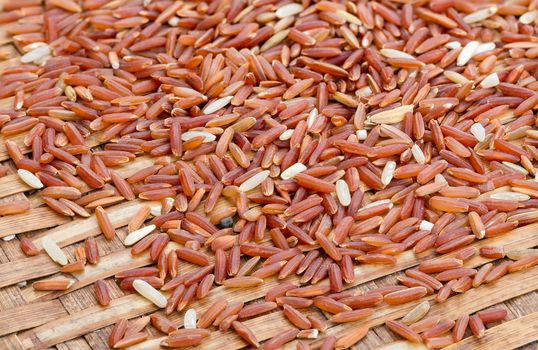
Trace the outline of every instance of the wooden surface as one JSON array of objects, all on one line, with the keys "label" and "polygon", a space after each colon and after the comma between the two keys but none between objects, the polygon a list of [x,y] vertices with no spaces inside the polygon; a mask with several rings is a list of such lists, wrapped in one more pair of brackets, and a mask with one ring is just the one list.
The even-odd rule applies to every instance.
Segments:
[{"label": "wooden surface", "polygon": [[[0,240],[0,349],[48,349],[69,350],[108,349],[107,340],[112,324],[121,318],[135,318],[155,311],[155,307],[137,295],[127,294],[120,290],[112,276],[119,271],[151,264],[147,256],[132,257],[122,243],[126,231],[124,227],[139,207],[148,203],[137,201],[119,204],[107,209],[119,234],[113,241],[106,241],[96,227],[95,218],[71,220],[56,214],[45,206],[14,173],[13,163],[9,160],[3,144],[4,139],[0,136],[0,161],[11,168],[12,172],[0,179],[0,203],[26,197],[32,201],[32,208],[28,213],[0,218],[0,238],[17,233],[17,238],[8,241]],[[468,337],[448,349],[458,349],[537,349],[538,331],[538,266],[529,270],[505,276],[499,281],[453,297],[443,304],[432,303],[431,315],[437,314],[455,318],[463,313],[471,313],[494,306],[508,309],[507,321],[487,330],[483,338]],[[40,248],[40,238],[46,235],[56,240],[70,258],[86,237],[98,235],[97,240],[102,257],[99,265],[87,267],[83,273],[67,275],[76,281],[68,293],[53,293],[37,292],[32,289],[30,282],[59,274],[59,267],[43,254],[33,257],[24,256],[19,247],[19,238],[30,237]],[[332,325],[321,337],[340,334],[347,329],[367,322],[373,328],[353,349],[426,349],[402,341],[383,326],[384,321],[401,317],[416,304],[411,304],[379,307],[369,320],[343,325]],[[364,291],[381,286],[397,283],[396,277],[404,270],[416,265],[423,259],[433,257],[429,251],[416,257],[411,251],[398,256],[398,263],[394,266],[369,265],[356,267],[357,282],[347,287]],[[222,297],[230,301],[254,302],[279,282],[268,278],[262,287],[237,291],[219,287],[214,289],[204,301],[195,301],[192,306],[200,313],[214,301]],[[481,240],[474,246],[503,245],[509,249],[534,247],[538,245],[538,224],[521,228],[502,236]],[[279,310],[244,322],[263,340],[291,327]],[[214,331],[200,349],[239,349],[247,345],[233,333]],[[106,279],[113,301],[106,309],[96,304],[92,283],[98,279]],[[0,70],[17,62],[18,51],[5,33],[5,27],[0,27],[0,49],[6,49],[13,53],[14,58],[0,64]],[[147,157],[140,157],[134,162],[119,169],[119,173],[125,177],[152,161]],[[156,349],[163,335],[148,326],[151,339],[133,348],[138,349]],[[489,260],[475,257],[466,262],[467,267],[481,266]],[[170,318],[179,325],[182,325],[182,314],[175,313]],[[0,108],[10,106],[12,99],[0,100]],[[17,136],[10,139],[21,145],[22,137]],[[183,274],[189,270],[188,266],[182,267]],[[91,143],[97,147],[98,142],[93,138]],[[286,348],[295,349],[293,342]],[[0,0],[0,8],[4,2],[13,0]]]}]

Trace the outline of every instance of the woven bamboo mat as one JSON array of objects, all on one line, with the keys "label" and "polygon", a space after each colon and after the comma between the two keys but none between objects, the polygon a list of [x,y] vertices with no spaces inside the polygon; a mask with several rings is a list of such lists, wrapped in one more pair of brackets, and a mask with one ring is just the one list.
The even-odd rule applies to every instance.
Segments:
[{"label": "woven bamboo mat", "polygon": [[[108,242],[100,235],[94,218],[72,220],[58,215],[46,207],[32,191],[14,175],[14,165],[8,158],[4,146],[4,139],[0,138],[0,162],[10,167],[11,172],[0,179],[0,202],[7,202],[25,197],[31,200],[33,208],[25,214],[0,217],[0,238],[16,234],[16,238],[5,241],[0,239],[0,349],[56,349],[63,350],[108,349],[107,340],[112,324],[122,318],[136,318],[155,311],[155,307],[137,295],[126,294],[118,286],[113,277],[116,272],[151,264],[147,256],[132,257],[122,243],[128,221],[142,204],[138,201],[120,203],[107,209],[119,236]],[[451,298],[443,304],[433,304],[429,315],[441,315],[453,319],[464,313],[471,313],[493,306],[499,306],[508,309],[507,321],[488,330],[483,338],[468,337],[448,348],[452,349],[538,349],[538,266],[528,270],[506,276],[495,283],[480,287]],[[69,258],[87,236],[96,236],[101,256],[99,265],[87,267],[84,272],[67,276],[75,281],[73,287],[66,293],[53,293],[37,292],[32,289],[31,282],[59,274],[58,267],[45,254],[27,258],[19,249],[19,238],[26,237],[32,239],[39,248],[39,237],[50,236],[62,246]],[[375,314],[366,321],[372,328],[368,334],[354,349],[423,349],[401,341],[383,326],[384,321],[401,317],[416,304],[411,303],[397,306],[385,306],[377,309]],[[418,257],[409,251],[399,256],[397,265],[387,267],[371,265],[356,267],[357,280],[351,288],[365,290],[396,283],[396,277],[404,270],[431,256],[428,251]],[[534,247],[538,245],[538,224],[533,224],[498,237],[486,239],[474,244],[478,247],[488,245],[504,245],[509,249]],[[231,291],[220,287],[213,290],[203,302],[196,301],[192,306],[201,312],[216,299],[225,298],[229,301],[254,301],[279,282],[269,279],[259,288]],[[279,310],[244,322],[255,332],[259,340],[264,340],[291,327]],[[247,346],[234,332],[214,332],[203,343],[203,349],[238,349]],[[4,68],[16,63],[20,54],[5,33],[6,26],[0,26],[0,51],[9,50],[11,58],[0,63],[0,74]],[[92,283],[99,279],[105,279],[114,300],[105,309],[96,303]],[[124,178],[151,162],[148,157],[139,157],[135,162],[117,170]],[[162,334],[149,326],[150,340],[138,345],[136,349],[158,349]],[[357,323],[331,326],[323,335],[339,335],[347,328],[356,327]],[[478,266],[488,262],[485,258],[475,257],[466,262],[467,267]],[[175,313],[170,318],[180,326],[184,315]],[[0,109],[10,105],[11,99],[0,100]],[[14,141],[21,144],[21,137],[12,137]],[[0,9],[3,3],[15,0],[0,0]],[[293,342],[288,348],[295,349]]]}]

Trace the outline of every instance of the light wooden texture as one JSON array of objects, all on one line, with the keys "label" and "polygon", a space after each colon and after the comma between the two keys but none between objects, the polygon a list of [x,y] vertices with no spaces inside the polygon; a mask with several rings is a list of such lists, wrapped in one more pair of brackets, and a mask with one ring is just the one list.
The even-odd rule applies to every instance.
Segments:
[{"label": "light wooden texture", "polygon": [[19,259],[0,264],[0,274],[2,277],[0,280],[0,287],[11,285],[20,282],[45,276],[50,275],[59,271],[59,265],[55,263],[45,254],[42,254],[37,256]]},{"label": "light wooden texture", "polygon": [[[438,308],[446,315],[446,305],[452,306],[451,310],[455,319],[460,313],[459,305],[466,302],[471,304],[463,309],[473,312],[488,306],[508,299],[515,295],[520,295],[538,288],[538,267],[519,274],[509,275],[502,280],[506,287],[498,283],[471,290],[464,294],[451,298],[445,304],[441,304]],[[217,299],[224,298],[230,302],[254,300],[264,295],[266,290],[276,285],[277,281],[271,279],[266,281],[261,288],[253,288],[238,290],[228,289],[221,287],[215,288],[204,301],[195,301],[192,305],[198,312],[202,312]],[[374,326],[382,323],[387,319],[398,318],[402,316],[415,305],[411,304],[398,307],[381,307],[370,325]],[[134,309],[142,309],[147,301],[135,295],[136,298],[124,297],[131,299],[129,309],[117,309],[116,317],[126,317]],[[80,326],[79,332],[83,332],[87,328],[95,327],[94,322],[73,321],[78,320],[78,316],[69,316],[63,322],[71,324],[75,327]],[[525,232],[534,232],[536,224],[516,230],[509,235],[519,237]],[[376,278],[372,270],[367,273],[360,273],[359,276],[365,276],[359,280],[363,283]],[[327,334],[338,334],[349,325],[339,325],[328,329]],[[253,325],[254,329],[264,326],[268,321],[276,322],[276,320],[255,319]],[[50,329],[61,328],[62,322],[52,322],[42,326]],[[148,342],[140,345],[140,349],[151,349],[153,342]],[[178,325],[182,325],[182,317],[180,315],[171,317]],[[467,266],[476,266],[486,261],[476,259],[474,264],[468,264]],[[283,320],[275,331],[286,326],[287,321]],[[521,281],[525,286],[513,292]],[[211,346],[212,343],[204,342],[204,346]],[[476,303],[475,300],[482,300],[483,304]],[[236,337],[236,335],[230,332],[229,337]],[[381,267],[377,266],[378,271],[384,269]],[[485,240],[482,244],[487,244],[489,240]],[[360,271],[361,267],[357,267],[358,272],[365,272]],[[431,309],[436,311],[436,305]],[[269,337],[275,334],[267,333]],[[158,338],[154,342],[160,342]],[[494,238],[498,240],[501,236]],[[372,266],[362,266],[368,268]]]},{"label": "light wooden texture", "polygon": [[508,349],[521,346],[526,344],[530,341],[538,341],[538,313],[535,312],[528,315],[507,322],[487,330],[482,338],[478,339],[474,337],[467,338],[456,344],[447,347],[446,350],[468,349],[481,350],[491,349],[491,344],[495,344],[495,347],[499,349]]},{"label": "light wooden texture", "polygon": [[27,184],[23,182],[17,174],[9,174],[5,176],[0,178],[0,199],[14,194],[24,192],[32,189]]},{"label": "light wooden texture", "polygon": [[0,217],[0,238],[14,234],[23,233],[56,226],[70,221],[72,220],[55,212],[47,207],[38,207],[30,210],[24,213]]},{"label": "light wooden texture", "polygon": [[420,343],[413,343],[406,341],[398,341],[392,343],[381,346],[378,350],[426,350],[428,349],[424,344]]},{"label": "light wooden texture", "polygon": [[[84,333],[93,331],[113,323],[123,317],[130,318],[154,310],[155,306],[148,301],[143,300],[137,295],[131,295],[125,297],[112,300],[109,306],[105,308],[98,306],[92,307],[63,318],[60,318],[23,333],[19,337],[23,345],[27,349],[42,349],[76,337],[81,335],[81,329],[83,329]],[[137,301],[136,306],[132,306],[135,300]]]},{"label": "light wooden texture", "polygon": [[[81,241],[90,236],[94,236],[101,233],[101,231],[93,214],[91,217],[82,219],[76,219],[49,231],[44,234],[53,240],[61,247],[69,245],[76,242]],[[119,227],[127,225],[130,220],[141,207],[145,205],[155,205],[155,203],[149,202],[143,203],[137,200],[135,201],[125,202],[112,207],[107,208],[107,212],[114,227]],[[34,240],[36,247],[41,248],[41,237]]]},{"label": "light wooden texture", "polygon": [[49,301],[29,304],[14,308],[9,309],[4,311],[0,311],[0,324],[4,326],[0,330],[0,335],[3,335],[37,326],[62,317],[66,315],[66,312],[58,300],[53,300]]},{"label": "light wooden texture", "polygon": [[[14,194],[25,192],[32,189],[22,181],[17,174],[9,174],[5,176],[0,178],[0,199]],[[133,174],[136,170],[142,168],[151,164],[153,164],[151,158],[147,156],[142,156],[137,158],[133,161],[129,163],[125,164],[114,169],[118,174],[124,178],[126,178]],[[89,191],[89,188],[86,188],[84,192]]]},{"label": "light wooden texture", "polygon": [[[455,318],[461,314],[462,310],[471,313],[520,295],[530,292],[538,288],[538,267],[525,271],[506,276],[501,283],[495,283],[470,290],[465,293],[451,297],[444,304],[433,304],[429,315],[439,314],[449,319]],[[418,303],[412,302],[406,304],[395,306],[384,305],[375,309],[376,313],[366,320],[337,325],[333,325],[324,332],[324,336],[329,335],[341,336],[347,329],[361,325],[366,325],[373,327],[381,324],[390,319],[397,319],[402,317]],[[274,314],[282,314],[279,310],[268,315],[257,317],[255,321],[247,324],[257,336],[259,341],[267,339],[287,329],[291,326],[283,316],[278,317]],[[246,344],[233,341],[239,338],[233,333],[229,331],[214,335],[206,339],[199,349],[216,349],[225,341],[228,349],[240,349]],[[153,348],[162,338],[143,343],[133,348],[139,350],[148,350]],[[295,341],[284,347],[288,349],[295,349]],[[319,345],[320,341],[314,341],[313,345]]]},{"label": "light wooden texture", "polygon": [[[452,297],[442,304],[433,303],[428,316],[438,315],[453,320],[464,313],[470,314],[496,304],[503,302],[512,298],[532,291],[538,289],[538,266],[528,270],[508,275],[496,282],[489,285],[483,285],[478,288],[474,288],[464,293]],[[367,325],[371,327],[376,326],[390,319],[397,319],[402,317],[414,307],[416,306],[417,302],[413,302],[397,306],[383,306],[378,309],[375,314],[366,321],[354,322],[357,325]],[[354,323],[337,325],[328,329],[327,334],[337,336],[343,334],[348,327]],[[314,344],[320,343],[317,340]]]}]

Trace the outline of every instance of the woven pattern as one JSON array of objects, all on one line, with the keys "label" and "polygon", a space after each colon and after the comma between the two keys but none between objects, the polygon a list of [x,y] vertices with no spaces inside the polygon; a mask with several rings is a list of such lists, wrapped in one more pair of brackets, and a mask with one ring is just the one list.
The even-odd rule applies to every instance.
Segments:
[{"label": "woven pattern", "polygon": [[[34,192],[17,177],[13,163],[8,158],[4,145],[4,139],[0,136],[0,161],[11,170],[0,180],[0,202],[7,202],[27,197],[31,202],[33,207],[24,214],[0,217],[0,237],[7,239],[0,242],[0,349],[108,349],[107,340],[112,324],[123,318],[133,319],[154,312],[156,307],[137,295],[127,294],[119,288],[113,274],[129,269],[151,265],[148,254],[133,257],[122,242],[127,233],[126,225],[143,203],[139,201],[124,202],[106,208],[118,235],[109,242],[100,233],[94,215],[87,219],[72,219],[61,216],[50,210]],[[443,304],[433,304],[429,314],[454,319],[464,313],[473,313],[495,305],[508,309],[507,321],[488,330],[480,341],[471,336],[448,348],[453,349],[505,349],[517,347],[536,349],[538,334],[538,266],[524,271],[508,275],[496,282],[453,297]],[[101,257],[99,265],[88,266],[83,273],[61,274],[58,266],[44,254],[26,258],[19,247],[20,238],[28,237],[41,249],[39,238],[49,236],[59,243],[70,260],[74,261],[74,252],[88,236],[96,236]],[[404,344],[383,325],[386,320],[402,317],[418,303],[413,303],[378,308],[373,316],[366,320],[338,325],[329,323],[329,329],[322,335],[337,335],[364,322],[373,328],[354,348],[358,349],[403,348]],[[417,256],[410,251],[399,255],[397,264],[393,266],[373,265],[355,267],[356,280],[350,288],[356,288],[363,291],[397,283],[396,277],[407,269],[432,256],[430,251]],[[220,287],[213,289],[206,299],[194,302],[191,306],[201,313],[216,300],[223,298],[232,301],[254,302],[264,296],[265,292],[279,283],[276,279],[269,277],[261,287],[236,291]],[[477,248],[484,246],[503,245],[508,249],[529,248],[538,246],[537,223],[513,231],[502,236],[486,239],[474,244]],[[259,340],[264,340],[292,327],[279,310],[244,322],[256,335]],[[202,349],[238,349],[247,346],[233,331],[221,332],[215,331],[203,342]],[[73,279],[74,284],[68,292],[37,292],[30,286],[33,281],[49,278],[59,275]],[[0,70],[17,63],[20,54],[5,32],[6,26],[0,26],[0,51],[8,50],[11,58],[0,63]],[[98,306],[92,283],[103,278],[110,291],[112,302],[108,307]],[[135,161],[118,169],[118,173],[125,177],[151,163],[150,158],[140,157]],[[135,347],[140,350],[157,348],[164,335],[148,325],[149,340]],[[470,267],[480,266],[489,260],[474,256],[465,266]],[[183,312],[171,315],[170,319],[180,326],[183,321]],[[12,105],[12,99],[0,100],[0,109]],[[11,138],[27,153],[19,135]],[[97,141],[90,139],[88,143],[98,147]],[[295,343],[291,342],[286,348],[294,349]],[[409,348],[423,348],[406,343]],[[188,267],[182,267],[181,273],[187,272]],[[315,311],[319,317],[329,316]],[[0,0],[0,5],[10,0]]]}]

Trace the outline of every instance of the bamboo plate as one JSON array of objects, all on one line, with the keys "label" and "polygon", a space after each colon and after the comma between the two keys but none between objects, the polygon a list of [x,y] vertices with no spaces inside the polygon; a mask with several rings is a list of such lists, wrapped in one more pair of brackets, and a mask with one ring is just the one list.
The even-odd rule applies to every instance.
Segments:
[{"label": "bamboo plate", "polygon": [[[4,145],[4,140],[0,135],[0,162],[10,167],[10,173],[0,179],[0,201],[4,202],[25,197],[31,200],[32,208],[24,214],[0,217],[0,237],[18,235],[9,241],[0,240],[0,349],[57,349],[61,350],[108,349],[107,340],[112,324],[122,318],[135,318],[155,311],[155,307],[138,295],[123,293],[114,280],[113,275],[120,271],[151,264],[148,255],[132,257],[122,242],[126,234],[125,226],[143,202],[137,200],[121,203],[106,209],[119,235],[114,240],[106,241],[101,235],[96,238],[102,256],[99,265],[87,266],[85,272],[69,275],[75,282],[68,292],[40,292],[32,290],[31,281],[59,274],[59,267],[43,254],[28,258],[19,249],[19,238],[28,237],[40,248],[40,238],[44,236],[54,237],[71,259],[75,248],[81,245],[85,238],[100,234],[94,217],[73,220],[59,215],[46,207],[14,173],[14,165],[8,158]],[[533,268],[505,276],[498,281],[450,298],[443,304],[433,304],[429,315],[441,315],[453,319],[464,313],[472,313],[493,306],[499,306],[508,309],[507,321],[488,329],[483,338],[468,337],[446,349],[537,349],[538,333],[538,266]],[[366,337],[352,349],[425,349],[425,347],[402,341],[383,326],[385,320],[403,317],[416,303],[380,307],[368,320],[345,324],[330,324],[324,335],[339,335],[346,330],[365,323],[372,327]],[[357,281],[345,287],[365,290],[389,284],[395,284],[397,276],[404,270],[433,255],[430,251],[417,256],[408,250],[399,256],[395,266],[366,265],[355,267]],[[262,298],[266,291],[278,283],[275,279],[267,279],[261,287],[231,291],[218,286],[202,301],[195,301],[192,305],[200,314],[215,300],[225,298],[229,301],[252,301]],[[488,245],[504,245],[507,250],[538,246],[538,223],[514,230],[501,236],[482,240],[473,244],[477,247]],[[264,340],[292,327],[279,310],[244,322],[253,330],[259,340]],[[245,343],[231,331],[223,332],[214,331],[199,349],[238,349],[246,347]],[[0,50],[8,50],[13,58],[0,62],[0,74],[4,68],[16,63],[20,54],[5,32],[6,26],[0,26]],[[108,307],[100,307],[95,300],[92,283],[99,279],[105,279],[113,299]],[[146,166],[152,161],[147,157],[139,157],[133,162],[119,169],[120,176],[127,177],[138,169]],[[157,349],[163,335],[149,325],[150,338],[132,349]],[[474,257],[466,262],[465,267],[480,266],[490,260]],[[178,325],[182,324],[183,314],[174,313],[170,318]],[[11,105],[12,99],[0,100],[0,109]],[[21,145],[22,137],[9,138]],[[294,341],[285,348],[295,349]],[[0,0],[0,7],[5,3],[12,0]],[[182,267],[181,272],[187,272],[188,267]],[[90,143],[97,146],[95,137]],[[318,340],[311,345],[320,345]]]}]

